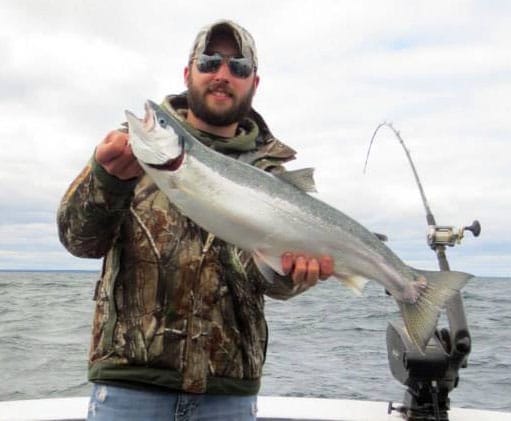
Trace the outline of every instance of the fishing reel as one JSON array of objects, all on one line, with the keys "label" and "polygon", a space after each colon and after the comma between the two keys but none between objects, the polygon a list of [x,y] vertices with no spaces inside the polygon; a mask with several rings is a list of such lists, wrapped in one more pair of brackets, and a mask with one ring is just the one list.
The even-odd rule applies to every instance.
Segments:
[{"label": "fishing reel", "polygon": [[464,236],[464,231],[470,231],[476,237],[480,236],[481,228],[479,221],[475,220],[470,226],[466,226],[456,229],[451,226],[447,226],[429,225],[428,229],[427,240],[429,246],[434,250],[439,246],[448,246],[452,247],[456,244],[460,244],[460,243]]}]

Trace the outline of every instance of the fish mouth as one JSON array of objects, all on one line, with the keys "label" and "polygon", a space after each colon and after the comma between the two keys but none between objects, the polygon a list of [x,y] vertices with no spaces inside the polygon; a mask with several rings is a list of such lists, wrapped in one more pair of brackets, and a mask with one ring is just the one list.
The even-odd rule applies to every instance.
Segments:
[{"label": "fish mouth", "polygon": [[142,120],[142,123],[145,130],[149,131],[153,130],[156,124],[156,113],[150,101],[147,101],[144,106],[145,110],[145,114]]}]

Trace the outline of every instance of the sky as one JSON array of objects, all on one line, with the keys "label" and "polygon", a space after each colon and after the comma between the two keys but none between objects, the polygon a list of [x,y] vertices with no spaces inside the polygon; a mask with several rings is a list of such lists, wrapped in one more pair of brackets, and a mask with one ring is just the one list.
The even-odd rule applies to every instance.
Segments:
[{"label": "sky", "polygon": [[511,248],[511,186],[510,144],[511,124],[511,3],[507,1],[398,0],[394,1],[295,0],[139,1],[50,1],[0,0],[3,21],[0,27],[0,269],[80,269],[99,270],[101,261],[72,257],[59,242],[55,219],[61,197],[91,156],[96,145],[123,121],[126,108],[141,116],[145,99],[160,101],[165,95],[184,91],[183,70],[195,35],[205,25],[221,18],[233,19],[252,32],[258,49],[260,82],[253,105],[264,117],[276,137],[298,151],[298,158],[288,168],[314,167],[319,198],[351,216],[371,230],[389,236],[388,246],[409,265],[426,269],[437,269],[436,257],[426,242],[427,227],[424,208],[404,151],[391,130],[385,127],[378,131],[365,173],[364,164],[371,136],[379,123],[390,122],[399,131],[413,158],[437,224],[459,228],[479,219],[483,231],[478,239],[467,233],[461,244],[447,250],[451,268],[483,276],[510,276]]}]

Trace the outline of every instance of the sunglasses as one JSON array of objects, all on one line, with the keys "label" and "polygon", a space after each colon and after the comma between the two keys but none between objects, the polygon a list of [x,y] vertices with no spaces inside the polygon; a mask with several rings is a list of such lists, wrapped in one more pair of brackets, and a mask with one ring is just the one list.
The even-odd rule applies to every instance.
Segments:
[{"label": "sunglasses", "polygon": [[216,73],[224,61],[227,62],[231,74],[239,78],[248,78],[251,74],[254,68],[252,61],[250,59],[242,57],[238,58],[218,53],[211,54],[213,55],[201,54],[196,58],[197,69],[202,73]]}]

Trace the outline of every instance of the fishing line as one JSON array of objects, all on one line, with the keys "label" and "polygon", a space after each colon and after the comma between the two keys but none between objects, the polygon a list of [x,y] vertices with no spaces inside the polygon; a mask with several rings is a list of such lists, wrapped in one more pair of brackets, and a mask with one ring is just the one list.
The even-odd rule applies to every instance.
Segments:
[{"label": "fishing line", "polygon": [[392,130],[392,131],[400,143],[404,150],[411,167],[417,185],[419,189],[422,200],[426,213],[426,218],[429,225],[436,225],[434,216],[433,216],[417,171],[408,148],[406,147],[405,143],[400,134],[398,130],[396,130],[390,122],[383,122],[378,125],[375,130],[372,136],[367,153],[363,171],[365,175],[372,146],[379,130],[383,127],[387,127]]}]

